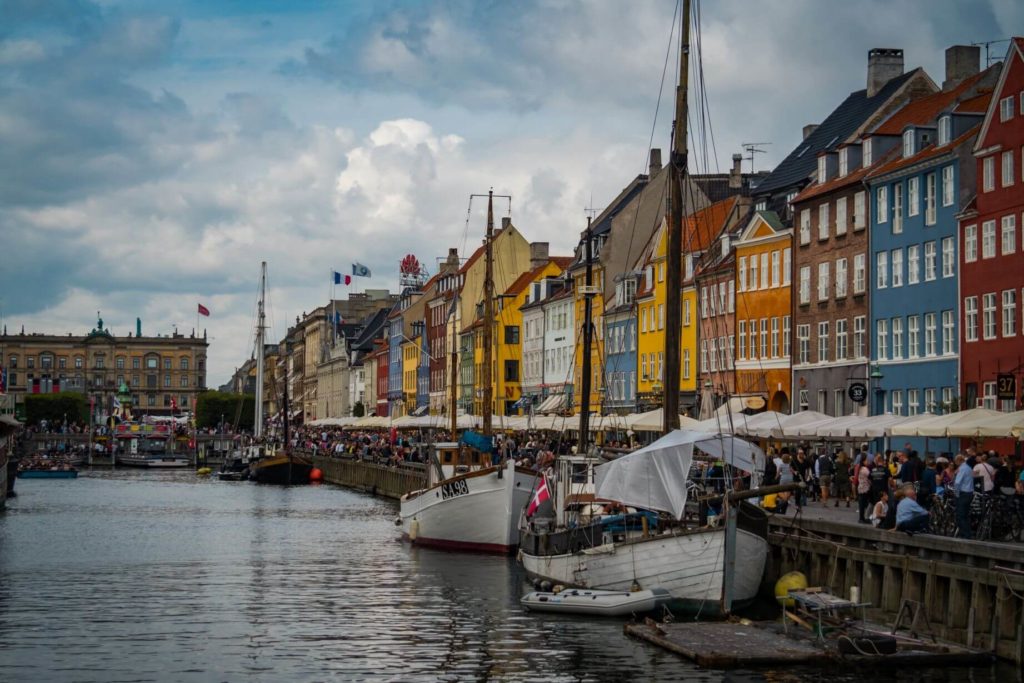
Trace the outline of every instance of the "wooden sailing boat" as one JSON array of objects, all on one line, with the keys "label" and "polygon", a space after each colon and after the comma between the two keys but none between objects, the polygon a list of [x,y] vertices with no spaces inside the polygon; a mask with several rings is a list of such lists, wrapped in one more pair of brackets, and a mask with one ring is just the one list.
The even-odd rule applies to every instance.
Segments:
[{"label": "wooden sailing boat", "polygon": [[[521,512],[528,502],[536,476],[532,470],[516,467],[512,458],[505,461],[491,457],[490,453],[464,447],[458,443],[435,443],[426,488],[406,494],[400,501],[400,513],[397,523],[402,526],[402,536],[414,544],[480,552],[508,553],[518,545],[518,523]],[[482,383],[483,387],[482,428],[484,441],[492,443],[492,388],[491,379],[494,315],[493,248],[493,190],[488,195],[485,261]],[[455,369],[453,358],[451,420],[453,439],[456,425],[454,390]]]},{"label": "wooden sailing boat", "polygon": [[[687,167],[687,80],[689,64],[690,1],[683,1],[679,79],[669,181],[671,209],[668,234],[664,396],[663,401],[664,437],[645,448],[595,468],[590,498],[594,503],[585,513],[568,511],[569,499],[554,499],[555,519],[531,519],[521,528],[520,559],[530,576],[557,584],[604,590],[635,590],[661,588],[670,592],[676,607],[708,616],[723,614],[756,596],[767,559],[767,517],[761,509],[742,501],[766,491],[707,495],[695,505],[689,491],[700,491],[691,480],[691,466],[703,455],[721,463],[721,489],[729,488],[734,471],[746,473],[756,486],[758,472],[763,471],[764,454],[755,446],[734,437],[679,431],[679,404],[683,191]],[[590,353],[583,353],[583,391],[580,421],[580,451],[585,453],[588,436]],[[588,293],[583,337],[584,349],[590,349],[590,297]],[[589,226],[585,237],[589,284],[591,236]],[[614,509],[597,511],[595,506],[607,500]],[[559,480],[554,490],[565,491],[568,484]],[[627,512],[625,506],[636,508],[639,512]]]},{"label": "wooden sailing boat", "polygon": [[308,484],[313,464],[309,457],[292,453],[289,442],[289,409],[287,389],[287,380],[284,384],[282,407],[284,418],[283,444],[280,452],[271,450],[263,441],[263,408],[262,403],[264,367],[265,312],[266,263],[262,261],[256,342],[257,367],[253,443],[250,458],[250,478],[260,483],[292,485],[297,484]]}]

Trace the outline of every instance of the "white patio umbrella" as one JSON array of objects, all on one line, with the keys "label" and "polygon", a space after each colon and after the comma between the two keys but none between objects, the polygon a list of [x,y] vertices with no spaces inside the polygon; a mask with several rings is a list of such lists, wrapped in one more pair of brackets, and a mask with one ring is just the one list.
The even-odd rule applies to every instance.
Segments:
[{"label": "white patio umbrella", "polygon": [[995,438],[1012,436],[1018,439],[1024,432],[1024,410],[1010,413],[1001,413],[996,416],[978,421],[976,433],[969,435],[975,438]]},{"label": "white patio umbrella", "polygon": [[996,411],[983,408],[976,408],[971,410],[941,415],[932,415],[928,417],[917,416],[913,419],[893,427],[891,431],[892,435],[904,436],[945,437],[972,436],[972,430],[976,432],[978,423],[983,420],[992,418],[1001,415]]}]

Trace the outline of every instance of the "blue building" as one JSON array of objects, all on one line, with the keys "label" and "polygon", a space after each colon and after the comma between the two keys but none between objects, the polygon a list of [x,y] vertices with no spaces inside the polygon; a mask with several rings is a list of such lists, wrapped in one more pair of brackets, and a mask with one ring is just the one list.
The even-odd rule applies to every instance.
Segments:
[{"label": "blue building", "polygon": [[638,277],[633,273],[628,273],[616,283],[614,302],[611,307],[606,307],[603,315],[605,327],[604,337],[605,375],[605,389],[602,412],[624,414],[636,411],[637,372],[637,351],[635,295]]},{"label": "blue building", "polygon": [[404,414],[403,371],[402,344],[405,338],[400,304],[394,310],[388,320],[387,324],[388,328],[387,335],[389,342],[388,371],[388,390],[387,394],[389,410],[389,415],[395,418]]},{"label": "blue building", "polygon": [[[982,117],[968,108],[957,110],[960,102],[974,95],[984,73],[966,79],[955,87],[909,105],[864,139],[864,146],[891,150],[866,177],[871,203],[869,263],[871,357],[875,365],[873,395],[869,398],[872,414],[890,413],[910,416],[926,412],[943,413],[958,409],[959,364],[958,257],[958,214],[973,195],[975,172],[971,150]],[[930,451],[952,451],[957,447],[955,441],[931,441]],[[924,439],[909,439],[911,446],[924,453]]]},{"label": "blue building", "polygon": [[429,406],[430,356],[426,328],[426,321],[413,322],[414,332],[414,338],[418,340],[420,347],[419,363],[417,369],[416,414],[421,415],[426,413]]}]

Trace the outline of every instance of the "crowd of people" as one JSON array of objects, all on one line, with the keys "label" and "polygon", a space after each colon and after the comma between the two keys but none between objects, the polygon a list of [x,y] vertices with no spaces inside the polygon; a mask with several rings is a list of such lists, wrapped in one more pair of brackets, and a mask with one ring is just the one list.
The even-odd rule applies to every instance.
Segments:
[{"label": "crowd of people", "polygon": [[902,450],[871,453],[866,444],[852,454],[845,451],[810,453],[810,449],[784,447],[777,451],[769,450],[764,480],[764,485],[802,483],[803,487],[792,493],[783,493],[765,498],[763,505],[774,512],[786,513],[792,505],[798,512],[811,503],[837,507],[855,504],[859,523],[914,533],[929,531],[932,506],[947,500],[955,500],[957,535],[962,538],[972,538],[970,513],[975,496],[1007,496],[1017,509],[1024,509],[1024,465],[1020,458],[1002,457],[993,451],[977,453],[971,448],[952,457],[930,455],[923,458],[907,444]]},{"label": "crowd of people", "polygon": [[21,458],[18,462],[18,471],[67,471],[74,470],[82,456],[74,450],[64,450],[53,449],[43,452],[36,452]]}]

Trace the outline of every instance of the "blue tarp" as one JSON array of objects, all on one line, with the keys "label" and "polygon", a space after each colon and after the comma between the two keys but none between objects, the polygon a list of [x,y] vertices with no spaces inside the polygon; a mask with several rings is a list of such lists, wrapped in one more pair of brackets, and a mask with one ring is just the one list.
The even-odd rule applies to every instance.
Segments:
[{"label": "blue tarp", "polygon": [[460,439],[460,443],[475,449],[483,453],[491,453],[493,450],[493,437],[481,435],[467,429],[462,435]]}]

